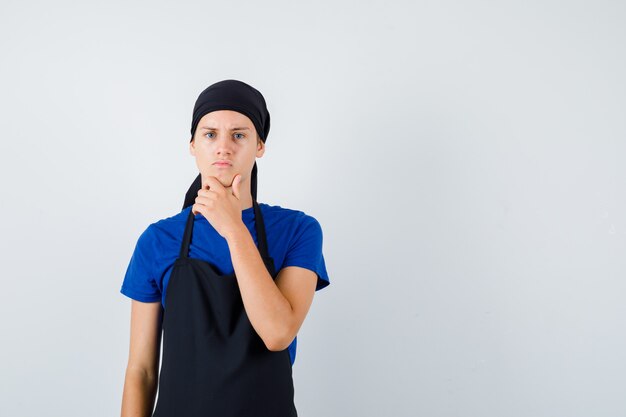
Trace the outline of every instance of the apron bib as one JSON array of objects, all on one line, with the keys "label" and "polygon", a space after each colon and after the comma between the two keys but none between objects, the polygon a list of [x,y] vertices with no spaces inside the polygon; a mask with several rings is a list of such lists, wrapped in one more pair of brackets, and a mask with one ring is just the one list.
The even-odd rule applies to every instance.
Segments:
[{"label": "apron bib", "polygon": [[[222,275],[208,262],[188,257],[195,216],[190,209],[185,229],[179,258],[174,263],[167,289],[162,325],[163,333],[163,353],[158,385],[158,395],[153,417],[297,417],[294,399],[291,359],[288,350],[269,351],[252,326],[245,311],[235,273]],[[255,223],[259,252],[272,278],[276,278],[273,260],[268,254],[264,223],[258,203],[253,200]]]}]

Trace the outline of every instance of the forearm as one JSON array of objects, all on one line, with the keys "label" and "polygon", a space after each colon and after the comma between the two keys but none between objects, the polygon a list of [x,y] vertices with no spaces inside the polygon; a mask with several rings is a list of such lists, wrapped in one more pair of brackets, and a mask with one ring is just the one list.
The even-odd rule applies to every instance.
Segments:
[{"label": "forearm", "polygon": [[131,368],[127,368],[126,373],[122,400],[121,413],[121,417],[148,417],[152,415],[157,388],[158,380],[158,376],[148,374],[145,372]]},{"label": "forearm", "polygon": [[227,240],[233,265],[246,312],[251,323],[254,328],[270,350],[283,350],[290,341],[286,340],[287,335],[291,334],[290,330],[292,318],[292,308],[288,300],[284,297],[266,268],[256,245],[244,223],[232,233],[228,235]]}]

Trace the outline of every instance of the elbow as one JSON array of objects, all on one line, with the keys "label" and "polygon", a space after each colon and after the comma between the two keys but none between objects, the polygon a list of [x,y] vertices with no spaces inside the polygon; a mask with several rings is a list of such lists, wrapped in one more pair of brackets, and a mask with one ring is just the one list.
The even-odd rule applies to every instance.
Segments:
[{"label": "elbow", "polygon": [[275,340],[277,341],[266,342],[265,344],[268,350],[276,352],[281,351],[287,348],[289,344],[285,344],[283,341],[279,340]]},{"label": "elbow", "polygon": [[290,330],[279,333],[274,334],[264,339],[264,343],[268,350],[277,352],[287,349],[292,342],[295,337]]},{"label": "elbow", "polygon": [[290,341],[281,340],[268,344],[266,342],[266,348],[267,346],[268,350],[276,352],[286,350],[294,339],[288,340]]}]

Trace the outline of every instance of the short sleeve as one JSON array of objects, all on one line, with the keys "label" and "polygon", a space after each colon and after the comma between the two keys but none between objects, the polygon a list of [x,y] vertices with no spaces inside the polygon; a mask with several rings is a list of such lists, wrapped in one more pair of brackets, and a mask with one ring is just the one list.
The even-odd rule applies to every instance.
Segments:
[{"label": "short sleeve", "polygon": [[313,217],[308,215],[304,215],[296,228],[287,250],[283,267],[292,266],[297,266],[309,269],[316,273],[318,278],[317,280],[316,291],[323,289],[330,284],[322,251],[323,241],[323,235],[321,226],[317,220]]},{"label": "short sleeve", "polygon": [[155,258],[154,250],[155,244],[155,238],[150,226],[140,235],[129,263],[120,291],[123,294],[132,299],[144,302],[153,302],[161,300],[161,293],[156,283],[155,275],[152,270]]}]

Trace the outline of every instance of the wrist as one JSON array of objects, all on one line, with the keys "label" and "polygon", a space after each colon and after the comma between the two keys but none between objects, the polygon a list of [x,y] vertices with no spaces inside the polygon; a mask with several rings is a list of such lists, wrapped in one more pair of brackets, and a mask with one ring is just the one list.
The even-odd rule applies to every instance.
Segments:
[{"label": "wrist", "polygon": [[229,244],[240,240],[250,234],[247,228],[242,221],[235,226],[228,232],[226,233],[225,238]]}]

